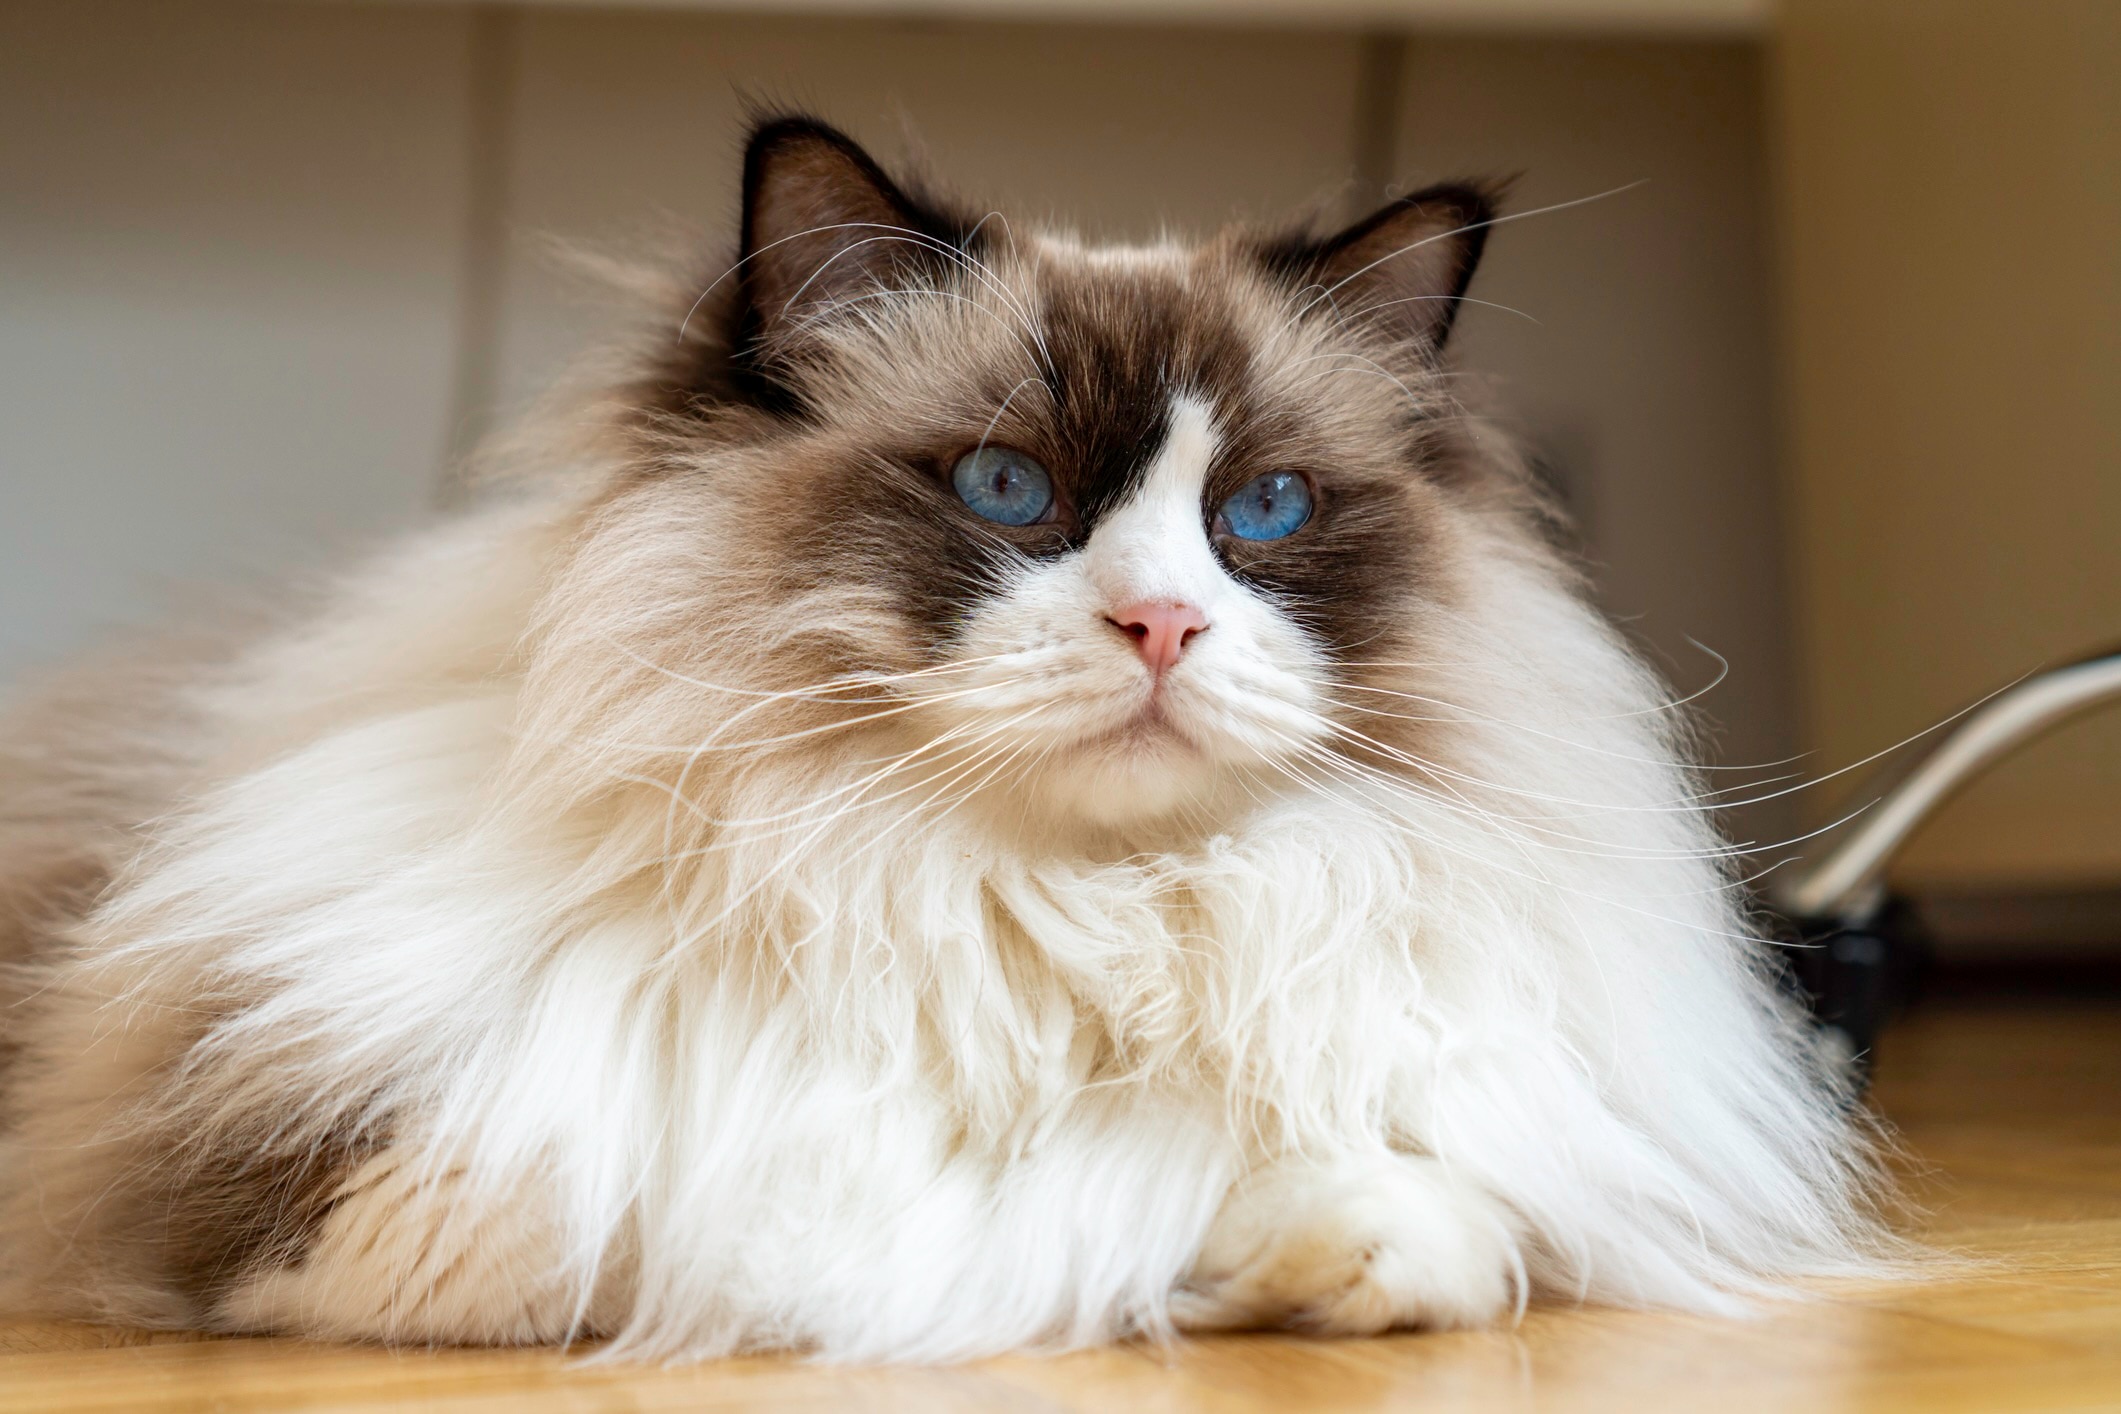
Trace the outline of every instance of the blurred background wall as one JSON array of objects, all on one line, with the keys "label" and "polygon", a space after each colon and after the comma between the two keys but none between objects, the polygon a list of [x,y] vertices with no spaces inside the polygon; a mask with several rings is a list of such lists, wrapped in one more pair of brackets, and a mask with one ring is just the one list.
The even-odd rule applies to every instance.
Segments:
[{"label": "blurred background wall", "polygon": [[[551,258],[552,239],[629,250],[678,230],[717,248],[729,242],[739,127],[746,99],[805,104],[980,200],[1119,237],[1310,208],[1338,218],[1433,177],[1520,172],[1514,210],[1611,195],[1499,228],[1475,294],[1461,355],[1567,490],[1610,607],[1686,691],[1731,668],[1706,704],[1723,761],[1833,768],[1891,744],[2003,679],[2121,632],[2115,337],[2121,164],[2111,0],[1789,0],[1238,0],[955,1],[905,19],[885,0],[828,7],[185,0],[0,0],[0,687],[105,633],[164,614],[191,582],[265,581],[428,513],[447,497],[452,463],[615,318],[600,292]],[[1927,887],[2094,887],[2121,878],[2121,725],[2079,727],[1988,784],[1936,827],[1913,866]],[[1826,817],[1845,797],[1832,787],[1742,811],[1740,832],[1767,841]]]},{"label": "blurred background wall", "polygon": [[[1778,29],[1776,99],[1781,165],[1796,608],[1806,708],[1801,734],[1829,757],[1854,760],[2042,664],[2121,642],[2121,4],[2105,0],[1787,0]],[[2108,711],[2047,738],[1975,785],[1916,840],[1899,865],[1905,883],[1934,890],[2082,889],[2121,880],[2121,711]]]}]

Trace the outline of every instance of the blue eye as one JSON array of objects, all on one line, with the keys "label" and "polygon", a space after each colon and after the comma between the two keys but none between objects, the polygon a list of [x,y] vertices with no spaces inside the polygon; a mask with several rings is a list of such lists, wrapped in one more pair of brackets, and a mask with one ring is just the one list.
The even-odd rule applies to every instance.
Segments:
[{"label": "blue eye", "polygon": [[1264,541],[1284,538],[1303,526],[1312,515],[1313,501],[1310,485],[1302,475],[1292,472],[1273,472],[1256,478],[1223,503],[1217,514],[1223,528],[1240,539]]},{"label": "blue eye", "polygon": [[1054,498],[1050,476],[1041,465],[1018,451],[997,447],[984,447],[960,459],[953,470],[953,486],[968,507],[987,520],[1010,526],[1029,525],[1041,519],[1052,506]]}]

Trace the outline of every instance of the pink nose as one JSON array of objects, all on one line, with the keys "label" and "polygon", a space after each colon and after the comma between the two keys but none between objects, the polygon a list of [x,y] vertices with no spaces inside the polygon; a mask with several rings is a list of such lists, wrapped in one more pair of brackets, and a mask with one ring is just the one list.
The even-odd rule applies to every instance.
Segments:
[{"label": "pink nose", "polygon": [[1177,663],[1193,637],[1209,628],[1209,623],[1200,609],[1184,602],[1141,602],[1122,607],[1108,615],[1108,621],[1135,640],[1136,648],[1151,671],[1159,676]]}]

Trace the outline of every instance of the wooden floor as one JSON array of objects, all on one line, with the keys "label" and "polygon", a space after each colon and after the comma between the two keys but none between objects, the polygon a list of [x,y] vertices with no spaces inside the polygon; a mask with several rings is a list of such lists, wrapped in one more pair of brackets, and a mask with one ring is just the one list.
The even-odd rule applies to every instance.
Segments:
[{"label": "wooden floor", "polygon": [[590,1365],[548,1352],[386,1352],[279,1341],[172,1338],[53,1323],[0,1326],[0,1411],[294,1410],[990,1410],[1013,1411],[1693,1410],[1912,1411],[2121,1410],[2121,1006],[2050,1002],[1935,1006],[1888,1035],[1877,1097],[1928,1169],[1913,1180],[1934,1239],[1987,1262],[1985,1271],[1913,1286],[1834,1290],[1745,1322],[1590,1311],[1533,1311],[1514,1331],[1332,1343],[1262,1335],[1196,1342],[1167,1355],[1127,1347],[1056,1358],[1014,1358],[951,1370],[824,1371],[764,1358],[673,1371]]}]

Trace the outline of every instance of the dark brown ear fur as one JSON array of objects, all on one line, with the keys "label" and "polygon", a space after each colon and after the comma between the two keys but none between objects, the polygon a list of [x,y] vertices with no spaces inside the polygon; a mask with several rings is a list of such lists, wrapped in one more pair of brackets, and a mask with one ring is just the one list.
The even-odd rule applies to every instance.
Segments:
[{"label": "dark brown ear fur", "polygon": [[1259,253],[1269,269],[1349,316],[1434,355],[1444,346],[1497,214],[1493,188],[1453,182],[1429,187],[1393,202],[1335,235],[1319,240],[1303,234],[1270,242]]},{"label": "dark brown ear fur", "polygon": [[743,168],[741,239],[735,319],[730,345],[739,362],[770,383],[782,383],[779,368],[808,320],[825,314],[833,303],[875,289],[932,277],[958,258],[972,236],[965,222],[902,189],[852,138],[821,122],[804,116],[782,116],[759,122],[748,141]]}]

